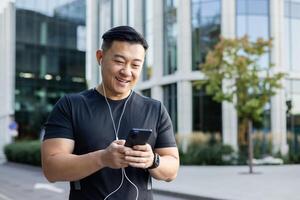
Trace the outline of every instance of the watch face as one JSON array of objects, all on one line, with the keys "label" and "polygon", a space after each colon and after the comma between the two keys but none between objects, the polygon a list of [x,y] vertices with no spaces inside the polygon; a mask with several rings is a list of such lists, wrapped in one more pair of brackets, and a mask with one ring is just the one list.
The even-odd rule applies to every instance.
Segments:
[{"label": "watch face", "polygon": [[154,156],[154,158],[153,163],[151,167],[149,167],[149,169],[153,169],[158,167],[160,163],[160,158],[159,154],[155,153]]},{"label": "watch face", "polygon": [[156,156],[155,163],[156,167],[158,167],[160,163],[160,157],[157,153]]}]

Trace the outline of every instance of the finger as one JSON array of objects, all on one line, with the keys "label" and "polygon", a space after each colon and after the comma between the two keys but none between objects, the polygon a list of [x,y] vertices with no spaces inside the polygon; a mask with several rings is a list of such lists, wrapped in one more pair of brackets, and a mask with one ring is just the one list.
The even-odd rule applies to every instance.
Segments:
[{"label": "finger", "polygon": [[119,145],[124,145],[125,144],[125,140],[116,140],[113,142]]},{"label": "finger", "polygon": [[141,151],[137,151],[132,150],[128,151],[125,151],[125,155],[127,156],[138,157],[149,157],[153,154],[147,152]]},{"label": "finger", "polygon": [[146,145],[137,145],[133,146],[134,151],[135,150],[142,151],[148,151],[152,150],[150,145],[148,144],[144,144]]},{"label": "finger", "polygon": [[137,168],[140,168],[145,169],[146,167],[146,163],[129,163],[129,166]]},{"label": "finger", "polygon": [[148,158],[146,157],[138,157],[130,156],[126,156],[125,159],[127,162],[132,163],[144,163],[148,162]]}]

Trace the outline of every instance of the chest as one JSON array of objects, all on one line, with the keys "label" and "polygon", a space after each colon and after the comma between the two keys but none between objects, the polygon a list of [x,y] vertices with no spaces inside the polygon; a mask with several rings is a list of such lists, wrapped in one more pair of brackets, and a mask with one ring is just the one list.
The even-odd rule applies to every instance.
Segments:
[{"label": "chest", "polygon": [[[86,153],[97,150],[106,148],[110,143],[116,139],[116,133],[119,139],[126,139],[129,132],[132,128],[143,128],[152,129],[153,132],[149,140],[149,144],[154,147],[157,136],[156,129],[157,118],[154,113],[143,111],[133,106],[127,106],[122,116],[123,107],[117,107],[112,109],[113,116],[111,117],[108,107],[102,104],[96,107],[90,106],[75,110],[72,115],[73,127],[75,139],[75,154],[81,154]],[[115,125],[115,129],[114,130],[113,120]]]}]

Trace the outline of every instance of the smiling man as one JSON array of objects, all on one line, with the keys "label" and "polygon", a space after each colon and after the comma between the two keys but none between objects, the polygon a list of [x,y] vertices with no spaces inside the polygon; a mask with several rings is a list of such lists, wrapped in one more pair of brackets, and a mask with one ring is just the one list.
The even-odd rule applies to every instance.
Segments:
[{"label": "smiling man", "polygon": [[[45,125],[45,134],[42,146],[42,163],[44,174],[50,182],[61,181],[70,181],[70,192],[69,199],[74,200],[117,199],[127,200],[140,199],[148,200],[153,199],[151,183],[151,177],[159,180],[172,181],[177,175],[179,164],[179,156],[174,137],[173,128],[169,115],[161,102],[137,94],[133,90],[140,76],[142,70],[144,59],[148,46],[146,41],[136,30],[128,26],[121,26],[110,29],[103,36],[102,49],[96,52],[96,57],[101,68],[102,82],[95,88],[76,94],[66,95],[57,102]],[[124,146],[128,133],[134,128],[151,129],[152,132],[146,144],[130,147]]]}]

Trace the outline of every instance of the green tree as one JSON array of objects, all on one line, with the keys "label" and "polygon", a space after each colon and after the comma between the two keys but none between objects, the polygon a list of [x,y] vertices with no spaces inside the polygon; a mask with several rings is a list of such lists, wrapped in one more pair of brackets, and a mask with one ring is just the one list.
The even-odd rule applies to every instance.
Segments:
[{"label": "green tree", "polygon": [[236,39],[230,39],[220,38],[220,40],[212,50],[207,54],[205,63],[201,65],[201,70],[205,76],[205,80],[197,81],[195,84],[205,89],[205,90],[208,95],[212,95],[213,99],[218,102],[226,101],[231,103],[235,106],[239,119],[238,141],[240,145],[248,145],[250,173],[252,173],[252,163],[253,153],[251,135],[253,122],[261,122],[265,105],[269,102],[271,97],[276,94],[277,90],[282,87],[281,80],[285,75],[284,73],[274,71],[274,65],[270,64],[267,66],[260,66],[262,57],[268,53],[272,46],[272,40],[264,40],[260,38],[253,42],[249,41],[248,37],[246,36]]}]

